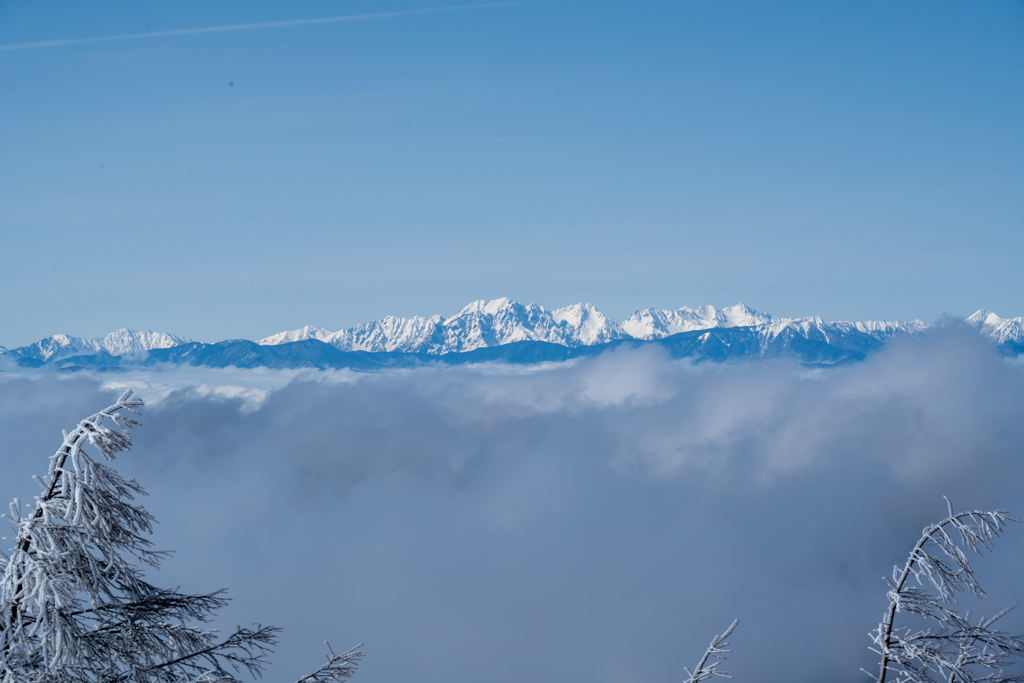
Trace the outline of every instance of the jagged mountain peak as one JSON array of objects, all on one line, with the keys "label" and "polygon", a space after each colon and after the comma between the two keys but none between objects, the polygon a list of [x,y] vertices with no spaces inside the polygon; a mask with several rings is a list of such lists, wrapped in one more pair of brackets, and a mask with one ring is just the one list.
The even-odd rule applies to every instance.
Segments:
[{"label": "jagged mountain peak", "polygon": [[602,319],[606,319],[604,315],[592,304],[588,303],[578,303],[564,307],[552,311],[552,315],[556,320],[560,322],[564,320],[571,324],[578,325],[584,320],[591,317]]},{"label": "jagged mountain peak", "polygon": [[970,325],[975,326],[982,324],[987,319],[991,317],[1000,318],[996,314],[980,309],[973,314],[966,318],[965,322]]},{"label": "jagged mountain peak", "polygon": [[999,343],[1004,343],[1008,341],[1018,342],[1024,342],[1024,317],[1010,318],[1003,318],[989,311],[980,310],[967,318],[965,322],[969,325],[978,329],[981,333]]},{"label": "jagged mountain peak", "polygon": [[139,331],[122,328],[96,340],[102,348],[112,355],[118,356],[161,348],[168,348],[193,341],[188,338],[167,333],[148,331]]},{"label": "jagged mountain peak", "polygon": [[[752,326],[765,324],[769,324],[775,320],[773,316],[759,313],[745,304],[741,302],[735,305],[724,307],[714,314],[715,319],[721,322],[721,327],[729,327]],[[707,307],[713,311],[713,307]]]},{"label": "jagged mountain peak", "polygon": [[1006,319],[1001,317],[995,313],[984,310],[979,310],[964,320],[967,324],[976,327],[987,326],[992,327],[1007,323],[1024,320],[1024,318],[1012,318]]},{"label": "jagged mountain peak", "polygon": [[327,330],[309,325],[307,325],[299,329],[281,332],[259,340],[258,339],[257,344],[264,345],[275,345],[309,339],[318,339],[323,340],[332,334]]},{"label": "jagged mountain peak", "polygon": [[188,338],[167,333],[121,329],[99,338],[79,338],[61,334],[53,335],[31,345],[8,351],[20,358],[26,358],[47,362],[80,355],[90,355],[104,352],[114,356],[123,356],[142,353],[154,349],[169,348],[191,342]]},{"label": "jagged mountain peak", "polygon": [[759,313],[742,302],[735,305],[717,309],[713,306],[707,305],[691,308],[685,306],[675,310],[655,309],[647,309],[635,312],[619,326],[629,336],[639,339],[656,339],[684,332],[707,329],[767,325],[777,320],[773,316]]},{"label": "jagged mountain peak", "polygon": [[404,350],[411,345],[420,344],[427,344],[438,336],[445,319],[440,316],[404,318],[393,316],[387,316],[379,320],[336,332],[328,336],[324,341],[342,350],[363,351],[374,352]]},{"label": "jagged mountain peak", "polygon": [[[497,299],[487,300],[483,299],[472,302],[461,309],[452,317],[456,318],[469,315],[477,314],[496,315],[500,313],[518,308],[525,308],[522,304],[507,297],[503,297]],[[532,303],[530,306],[535,307]]]},{"label": "jagged mountain peak", "polygon": [[552,312],[552,317],[557,323],[565,325],[574,337],[576,342],[581,345],[590,345],[604,343],[629,336],[622,331],[620,326],[608,318],[591,303],[580,303],[558,309]]}]

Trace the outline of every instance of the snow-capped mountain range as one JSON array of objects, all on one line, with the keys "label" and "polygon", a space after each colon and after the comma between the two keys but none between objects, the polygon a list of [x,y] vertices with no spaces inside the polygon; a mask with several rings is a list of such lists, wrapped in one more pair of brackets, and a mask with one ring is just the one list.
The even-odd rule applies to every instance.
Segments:
[{"label": "snow-capped mountain range", "polygon": [[88,339],[73,337],[61,334],[51,336],[33,344],[4,352],[26,358],[36,359],[45,362],[58,360],[69,357],[106,353],[112,356],[121,357],[144,354],[153,349],[169,348],[192,342],[191,339],[167,333],[121,329],[100,338]]},{"label": "snow-capped mountain range", "polygon": [[536,304],[524,305],[506,298],[473,302],[449,318],[439,316],[404,318],[390,317],[336,332],[310,326],[273,335],[258,341],[259,345],[275,345],[315,338],[343,351],[427,353],[434,355],[463,352],[524,341],[541,341],[571,347],[598,345],[622,339],[655,340],[686,332],[716,328],[753,327],[762,330],[767,338],[775,337],[785,329],[798,330],[804,335],[818,331],[827,336],[854,330],[882,338],[901,332],[918,332],[928,327],[920,321],[902,322],[826,323],[819,318],[790,319],[759,313],[742,303],[720,309],[711,306],[685,307],[675,310],[647,309],[636,312],[621,323],[615,323],[590,304],[578,304],[550,311]]},{"label": "snow-capped mountain range", "polygon": [[[56,335],[27,346],[9,350],[0,347],[0,356],[12,357],[21,366],[102,367],[164,363],[257,365],[319,367],[364,367],[367,354],[375,354],[394,364],[396,354],[411,356],[401,362],[412,363],[431,357],[445,357],[449,363],[499,359],[511,362],[532,362],[588,355],[615,344],[660,343],[677,356],[701,356],[709,360],[754,356],[794,355],[809,363],[832,364],[862,358],[895,335],[920,333],[929,326],[921,322],[824,322],[819,317],[783,318],[757,312],[742,303],[718,309],[712,306],[685,307],[674,310],[647,309],[636,312],[620,323],[613,322],[591,304],[578,304],[550,311],[536,304],[523,304],[506,298],[472,303],[450,317],[386,318],[335,332],[309,326],[279,333],[254,342],[240,340],[203,344],[173,334],[120,330],[95,340]],[[1024,352],[1024,318],[1005,319],[986,311],[979,311],[964,321],[1010,354]],[[519,348],[518,355],[490,353],[502,349]],[[530,350],[523,350],[531,343],[541,343]]]},{"label": "snow-capped mountain range", "polygon": [[336,332],[308,326],[297,330],[279,333],[258,341],[262,345],[273,345],[307,339],[317,339],[344,351],[392,352],[440,354],[462,352],[523,341],[543,341],[571,347],[599,344],[631,336],[590,304],[580,304],[552,311],[535,304],[524,305],[508,299],[473,302],[448,319],[441,316],[404,318],[390,317]]}]

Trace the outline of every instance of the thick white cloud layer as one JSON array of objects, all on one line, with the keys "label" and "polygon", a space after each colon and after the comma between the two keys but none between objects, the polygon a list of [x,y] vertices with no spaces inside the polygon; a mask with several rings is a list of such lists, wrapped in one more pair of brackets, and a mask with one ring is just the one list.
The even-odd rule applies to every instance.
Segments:
[{"label": "thick white cloud layer", "polygon": [[[150,402],[133,451],[118,462],[152,493],[147,505],[161,521],[156,544],[179,551],[153,581],[191,591],[230,586],[235,600],[222,623],[270,622],[287,628],[271,677],[287,681],[319,662],[325,638],[337,649],[363,640],[368,656],[358,681],[475,682],[547,681],[648,682],[682,680],[713,634],[740,617],[727,669],[740,681],[859,681],[874,664],[867,636],[887,605],[881,576],[902,561],[924,525],[944,514],[944,493],[959,507],[1006,508],[1024,517],[1024,367],[1002,359],[973,333],[952,326],[896,342],[863,363],[821,372],[777,361],[723,366],[672,361],[652,349],[614,352],[575,364],[532,368],[425,369],[377,375],[196,370],[72,376],[0,373],[0,427],[5,435],[0,495],[29,497],[34,491],[29,475],[41,471],[66,427],[109,401],[119,386],[131,386]],[[1024,559],[1024,527],[1015,528],[976,566],[996,603],[980,607],[988,613],[1024,596],[1018,569]],[[1024,633],[1024,614],[1005,623]]]}]

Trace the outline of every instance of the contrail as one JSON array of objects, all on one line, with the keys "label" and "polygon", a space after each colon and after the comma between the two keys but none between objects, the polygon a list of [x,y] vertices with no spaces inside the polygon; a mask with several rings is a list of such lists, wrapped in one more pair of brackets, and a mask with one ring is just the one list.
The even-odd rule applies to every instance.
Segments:
[{"label": "contrail", "polygon": [[0,45],[0,52],[5,52],[105,42],[161,37],[244,31],[298,26],[396,18],[409,16],[494,8],[533,4],[529,0],[523,1],[486,3],[363,14],[239,24],[167,30],[86,38],[62,39]]}]

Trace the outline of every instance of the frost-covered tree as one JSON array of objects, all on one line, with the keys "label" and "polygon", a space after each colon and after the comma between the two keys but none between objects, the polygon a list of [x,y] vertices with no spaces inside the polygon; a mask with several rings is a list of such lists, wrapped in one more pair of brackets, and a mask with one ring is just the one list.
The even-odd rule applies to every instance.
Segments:
[{"label": "frost-covered tree", "polygon": [[[889,585],[889,606],[879,626],[871,634],[875,651],[882,658],[877,673],[866,672],[879,683],[1024,683],[1024,673],[1006,670],[1024,656],[1024,639],[993,628],[996,622],[1018,605],[1013,604],[991,617],[972,621],[970,612],[962,614],[950,608],[959,593],[967,593],[977,598],[987,598],[969,561],[968,550],[979,554],[990,547],[1010,521],[1019,522],[1004,510],[987,511],[971,510],[955,513],[947,498],[948,517],[925,528],[903,567],[895,566]],[[693,671],[686,669],[686,683],[699,683],[715,676],[729,676],[717,668],[727,650],[727,641],[739,622],[735,621],[720,635],[716,636]],[[923,627],[895,626],[895,620],[898,613],[914,615]]]},{"label": "frost-covered tree", "polygon": [[721,634],[714,637],[709,646],[693,671],[684,667],[688,675],[687,683],[699,683],[716,676],[731,678],[727,673],[718,669],[718,664],[726,659],[725,654],[732,651],[725,649],[729,644],[725,641],[732,633],[738,624],[738,620],[734,620],[730,626]]},{"label": "frost-covered tree", "polygon": [[[3,579],[0,588],[0,682],[5,683],[232,683],[240,673],[261,674],[279,629],[265,626],[240,628],[224,638],[204,625],[227,603],[222,591],[195,595],[159,588],[145,581],[141,566],[157,567],[167,553],[151,550],[152,515],[133,500],[144,491],[134,480],[124,478],[96,457],[110,460],[132,446],[128,429],[139,424],[131,415],[142,403],[126,391],[115,404],[79,423],[50,460],[47,476],[36,478],[42,490],[33,504],[23,507],[17,498],[11,506],[11,519],[17,530],[10,553],[0,558]],[[362,654],[354,649],[339,655],[330,653],[325,664],[298,683],[323,683],[349,678]]]},{"label": "frost-covered tree", "polygon": [[[979,598],[987,597],[970,565],[966,551],[981,552],[1003,531],[1009,521],[1020,521],[1008,516],[1005,510],[985,512],[973,510],[955,513],[947,498],[949,514],[944,520],[925,528],[903,567],[895,566],[888,594],[890,604],[879,627],[872,632],[873,648],[881,657],[878,673],[867,672],[879,683],[979,683],[1010,683],[1024,680],[1024,674],[1007,672],[1006,668],[1024,654],[1024,639],[992,628],[994,623],[1017,605],[1013,604],[992,617],[972,622],[970,613],[961,614],[949,608],[958,593],[967,593]],[[923,628],[895,627],[895,618],[900,611],[915,615],[927,626]]]}]

